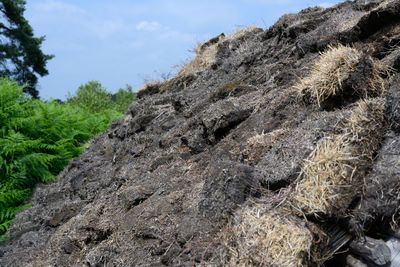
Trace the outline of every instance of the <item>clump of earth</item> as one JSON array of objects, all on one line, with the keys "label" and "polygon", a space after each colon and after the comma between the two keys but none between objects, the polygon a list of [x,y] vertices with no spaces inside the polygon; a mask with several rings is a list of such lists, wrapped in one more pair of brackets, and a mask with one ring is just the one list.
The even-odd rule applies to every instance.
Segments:
[{"label": "clump of earth", "polygon": [[[291,225],[304,232],[304,246],[311,246],[307,252],[294,255],[303,266],[345,264],[356,266],[395,264],[396,243],[399,237],[400,156],[400,1],[357,0],[342,3],[330,8],[308,8],[296,14],[283,15],[270,29],[250,27],[230,35],[222,34],[198,47],[196,59],[171,80],[144,85],[138,93],[139,100],[131,105],[123,119],[113,123],[107,131],[93,139],[80,157],[73,159],[54,181],[38,186],[29,201],[34,204],[19,213],[7,234],[9,240],[0,244],[0,266],[143,266],[242,265],[269,266],[268,258],[252,257],[254,243],[246,247],[248,261],[231,249],[247,246],[249,238],[233,240],[242,223],[249,225],[251,216],[260,219],[268,226]],[[315,151],[330,138],[344,134],[350,126],[347,122],[364,98],[367,86],[372,86],[368,79],[373,73],[372,63],[387,67],[378,73],[384,89],[376,101],[383,109],[378,131],[363,133],[369,141],[361,141],[355,145],[365,159],[346,176],[358,178],[357,190],[340,205],[340,212],[312,213],[297,207],[291,200],[303,178],[306,162],[315,159]],[[340,45],[358,50],[361,56],[341,83],[348,90],[326,105],[320,105],[308,95],[301,95],[297,89],[302,79],[309,76],[324,51]],[[315,255],[330,255],[323,260]],[[252,212],[239,213],[248,207]]]}]

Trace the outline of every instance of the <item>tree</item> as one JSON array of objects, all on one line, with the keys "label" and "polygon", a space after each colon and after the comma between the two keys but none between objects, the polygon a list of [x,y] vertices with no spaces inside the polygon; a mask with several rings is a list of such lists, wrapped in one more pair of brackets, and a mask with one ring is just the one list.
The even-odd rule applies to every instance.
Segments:
[{"label": "tree", "polygon": [[125,113],[130,105],[134,101],[136,101],[136,95],[133,91],[133,87],[127,84],[125,89],[121,88],[119,89],[117,93],[112,96],[112,99],[115,103],[115,110],[116,110],[121,113]]},{"label": "tree", "polygon": [[47,61],[54,57],[53,55],[47,55],[42,52],[41,45],[45,38],[44,36],[38,38],[34,37],[33,30],[26,19],[23,17],[25,9],[26,1],[22,0],[0,0],[0,13],[2,16],[0,23],[0,76],[7,76],[15,80],[21,85],[25,85],[24,92],[28,93],[38,99],[38,91],[36,87],[38,79],[37,75],[44,76],[48,74],[46,67]]},{"label": "tree", "polygon": [[113,94],[103,87],[100,82],[96,81],[89,81],[89,82],[80,86],[74,95],[68,94],[66,104],[79,107],[91,113],[96,113],[107,110],[113,110],[118,112],[122,114],[126,112],[129,106],[132,102],[136,100],[136,95],[133,91],[132,86],[127,84],[125,89],[120,88],[117,93]]},{"label": "tree", "polygon": [[79,87],[74,96],[68,96],[67,103],[81,108],[90,112],[91,113],[97,113],[105,110],[114,108],[114,104],[111,99],[112,95],[102,86],[100,82],[96,81],[89,81],[89,82],[80,86]]}]

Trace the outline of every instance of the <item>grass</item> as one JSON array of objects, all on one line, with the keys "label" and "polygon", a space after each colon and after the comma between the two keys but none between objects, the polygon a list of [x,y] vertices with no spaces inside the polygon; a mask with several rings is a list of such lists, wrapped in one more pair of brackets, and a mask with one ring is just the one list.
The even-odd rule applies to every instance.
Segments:
[{"label": "grass", "polygon": [[198,45],[195,51],[196,56],[193,60],[183,66],[180,70],[178,74],[179,77],[190,75],[202,71],[211,67],[216,61],[216,56],[218,51],[218,47],[222,42],[227,41],[231,41],[235,39],[239,39],[243,37],[246,33],[251,32],[257,33],[263,30],[255,26],[251,26],[236,31],[235,33],[230,34],[226,36],[222,34],[204,43]]},{"label": "grass", "polygon": [[277,209],[271,209],[269,207],[252,204],[254,205],[244,207],[237,212],[228,231],[224,233],[224,239],[228,250],[228,254],[224,265],[229,266],[285,266],[289,267],[300,266],[307,266],[306,259],[309,256],[313,239],[313,235],[301,221],[298,217],[291,215],[289,211],[283,208]]},{"label": "grass", "polygon": [[182,77],[199,72],[211,67],[215,63],[216,59],[216,55],[218,50],[218,46],[221,41],[226,37],[222,34],[218,36],[203,44],[199,44],[195,50],[196,55],[194,59],[180,69],[178,76]]},{"label": "grass", "polygon": [[[337,47],[329,46],[325,52],[321,53],[319,58],[315,63],[311,70],[310,74],[304,78],[295,86],[298,90],[300,95],[304,96],[314,102],[320,107],[329,107],[330,103],[336,98],[347,98],[355,95],[360,98],[364,98],[380,96],[385,93],[384,80],[381,76],[388,73],[388,68],[382,64],[374,61],[370,58],[358,50],[348,46],[338,45]],[[360,84],[356,85],[361,88],[354,87],[354,84],[350,85],[347,82],[356,70],[358,66],[362,69],[353,79],[358,79]],[[365,79],[367,82],[365,85]]]},{"label": "grass", "polygon": [[316,61],[309,76],[303,78],[297,86],[298,90],[301,95],[308,95],[321,107],[329,98],[343,93],[343,82],[350,77],[350,74],[355,71],[357,65],[362,57],[362,53],[356,49],[347,46],[339,45],[336,47],[329,46],[325,52],[321,53],[318,61]]},{"label": "grass", "polygon": [[384,100],[380,98],[373,98],[375,99],[360,100],[349,116],[339,128],[340,133],[328,138],[321,140],[317,145],[310,158],[306,160],[302,168],[301,179],[297,184],[291,201],[293,206],[308,215],[322,216],[345,216],[348,207],[355,196],[360,194],[365,186],[363,180],[367,168],[372,163],[373,157],[379,148],[385,127],[384,110]]},{"label": "grass", "polygon": [[250,165],[255,165],[260,161],[267,151],[269,151],[275,143],[279,141],[288,130],[286,129],[277,129],[268,133],[264,133],[258,134],[249,138],[246,143],[244,151],[242,152],[245,157],[245,162]]},{"label": "grass", "polygon": [[303,180],[296,185],[295,192],[292,201],[293,205],[307,214],[313,214],[317,215],[326,214],[330,216],[337,210],[341,210],[346,209],[353,196],[359,190],[354,190],[358,183],[354,184],[351,182],[356,182],[354,178],[358,158],[355,154],[355,149],[345,136],[336,136],[331,139],[325,139],[319,143],[311,158],[304,163],[302,171],[303,176]]}]

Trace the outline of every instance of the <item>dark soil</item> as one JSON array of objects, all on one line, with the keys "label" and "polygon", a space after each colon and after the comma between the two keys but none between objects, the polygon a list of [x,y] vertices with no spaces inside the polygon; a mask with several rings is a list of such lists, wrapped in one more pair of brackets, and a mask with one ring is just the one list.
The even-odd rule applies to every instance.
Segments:
[{"label": "dark soil", "polygon": [[[290,186],[298,176],[303,161],[311,152],[322,137],[333,133],[335,127],[349,112],[348,106],[357,99],[351,99],[327,111],[303,102],[292,87],[307,74],[313,63],[327,46],[339,43],[353,45],[366,52],[375,60],[381,60],[393,67],[392,77],[386,77],[388,129],[380,150],[366,178],[365,195],[354,196],[359,207],[348,225],[348,232],[355,236],[359,232],[351,230],[351,226],[368,228],[370,232],[389,232],[396,227],[400,195],[400,89],[398,76],[400,52],[400,0],[391,1],[385,6],[376,8],[381,1],[356,0],[343,3],[331,8],[309,8],[298,13],[284,16],[268,30],[251,32],[238,39],[226,39],[219,44],[216,63],[209,69],[184,77],[177,77],[160,85],[155,84],[138,94],[139,101],[132,104],[123,119],[112,124],[106,132],[94,138],[80,158],[74,158],[56,180],[48,184],[38,186],[30,200],[34,205],[19,213],[8,233],[10,240],[0,244],[0,266],[190,266],[203,263],[218,265],[224,248],[218,236],[234,210],[249,199],[276,193],[282,188]],[[250,144],[249,139],[262,134],[268,134],[272,137],[256,148]],[[363,83],[356,77],[352,76],[361,92]]]}]

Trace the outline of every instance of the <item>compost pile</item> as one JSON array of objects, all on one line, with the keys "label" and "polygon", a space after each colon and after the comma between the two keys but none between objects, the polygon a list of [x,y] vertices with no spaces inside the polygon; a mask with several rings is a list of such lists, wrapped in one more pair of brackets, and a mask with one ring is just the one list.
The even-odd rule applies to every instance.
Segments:
[{"label": "compost pile", "polygon": [[113,123],[106,132],[92,140],[80,158],[74,158],[54,182],[38,186],[30,200],[34,205],[19,213],[8,233],[9,240],[0,244],[0,266],[179,266],[205,265],[254,266],[303,266],[348,264],[352,266],[383,265],[396,260],[396,241],[399,237],[400,163],[400,1],[358,0],[337,5],[331,8],[309,8],[297,14],[283,15],[276,24],[266,30],[251,26],[229,35],[222,34],[197,47],[195,59],[181,68],[177,76],[168,81],[145,84],[138,92],[138,101],[133,103],[123,119]]}]

